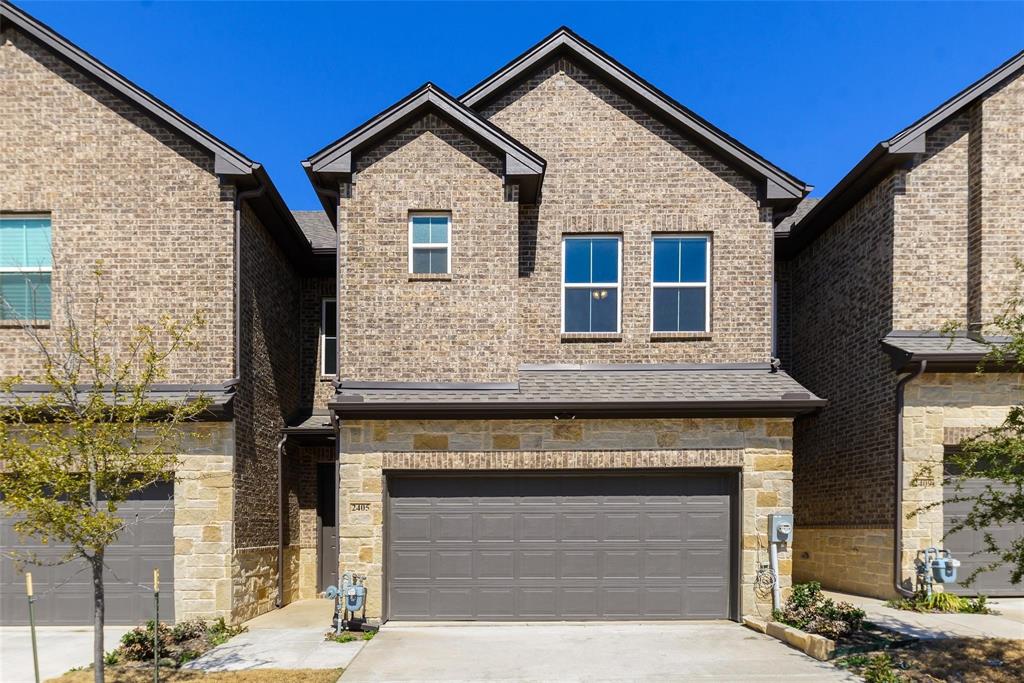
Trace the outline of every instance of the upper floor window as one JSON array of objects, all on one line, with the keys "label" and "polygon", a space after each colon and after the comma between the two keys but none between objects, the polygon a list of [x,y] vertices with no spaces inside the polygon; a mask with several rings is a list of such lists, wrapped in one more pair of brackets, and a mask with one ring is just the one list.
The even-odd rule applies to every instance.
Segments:
[{"label": "upper floor window", "polygon": [[320,343],[321,375],[326,376],[333,376],[337,374],[337,308],[335,299],[322,299]]},{"label": "upper floor window", "polygon": [[621,238],[609,236],[596,237],[582,236],[568,236],[563,239],[563,310],[562,331],[567,333],[574,332],[618,332],[620,315]]},{"label": "upper floor window", "polygon": [[710,328],[710,239],[707,235],[684,236],[654,236],[653,241],[652,300],[652,332],[707,332]]},{"label": "upper floor window", "polygon": [[413,274],[443,274],[450,273],[450,246],[451,218],[448,214],[411,214],[409,225],[409,272]]},{"label": "upper floor window", "polygon": [[52,272],[51,221],[48,216],[0,216],[0,319],[47,320],[51,319],[51,278]]}]

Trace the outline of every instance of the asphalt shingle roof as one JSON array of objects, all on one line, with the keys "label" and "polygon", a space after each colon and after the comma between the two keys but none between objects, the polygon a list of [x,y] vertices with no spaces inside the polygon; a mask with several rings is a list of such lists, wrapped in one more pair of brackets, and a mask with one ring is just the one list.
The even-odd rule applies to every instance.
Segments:
[{"label": "asphalt shingle roof", "polygon": [[824,403],[783,371],[771,372],[769,365],[700,366],[522,366],[518,383],[507,385],[425,385],[407,384],[343,383],[335,399],[336,405],[395,406],[424,407],[428,405],[477,406],[489,405],[516,407],[554,405],[600,406],[617,405],[642,409],[644,405],[686,405],[695,407],[738,402],[774,404],[781,402],[805,403],[809,409],[815,407],[812,403]]},{"label": "asphalt shingle roof", "polygon": [[292,211],[294,218],[314,249],[336,249],[336,232],[327,215],[321,210],[314,211]]}]

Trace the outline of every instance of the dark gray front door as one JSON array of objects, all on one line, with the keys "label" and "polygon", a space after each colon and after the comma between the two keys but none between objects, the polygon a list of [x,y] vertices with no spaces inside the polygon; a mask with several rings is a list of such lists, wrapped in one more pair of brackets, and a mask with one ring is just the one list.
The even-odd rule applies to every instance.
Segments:
[{"label": "dark gray front door", "polygon": [[731,539],[732,475],[677,476],[647,475],[389,477],[387,580],[389,618],[401,620],[533,620],[700,619],[728,618],[732,612]]},{"label": "dark gray front door", "polygon": [[[172,482],[152,486],[120,506],[119,514],[127,519],[138,520],[123,532],[116,543],[107,549],[105,580],[106,623],[113,625],[139,624],[153,617],[153,593],[138,583],[151,588],[153,569],[159,567],[161,579],[160,614],[162,620],[173,621],[174,588],[173,561],[174,546],[173,531],[174,507]],[[37,623],[47,625],[76,625],[92,623],[93,606],[91,570],[83,561],[55,566],[24,565],[31,572],[37,598],[35,611]],[[0,620],[3,625],[28,624],[28,616],[24,574],[18,571],[7,551],[33,551],[42,561],[58,561],[63,555],[66,547],[42,544],[31,538],[21,538],[13,531],[13,519],[5,515],[0,523]]]},{"label": "dark gray front door", "polygon": [[[986,566],[997,559],[995,555],[987,553],[971,554],[985,548],[984,531],[966,529],[946,537],[945,546],[962,564],[958,572],[959,578],[967,578],[976,568]],[[1015,596],[1024,595],[1024,583],[1015,586],[1010,583],[1010,569],[1006,564],[995,571],[980,573],[970,588],[955,584],[950,591],[958,594],[998,596]],[[1013,540],[1024,536],[1024,522],[1011,525],[986,529],[1001,547],[1007,547]],[[963,519],[972,507],[970,502],[943,504],[944,531],[948,531],[958,519]],[[974,479],[968,481],[960,491],[955,491],[952,485],[945,487],[944,494],[947,499],[956,496],[971,496],[983,493],[989,480]]]},{"label": "dark gray front door", "polygon": [[336,522],[337,502],[335,487],[335,465],[331,463],[319,463],[317,467],[317,488],[318,546],[318,591],[323,592],[329,585],[337,585],[337,574],[339,562],[338,541]]}]

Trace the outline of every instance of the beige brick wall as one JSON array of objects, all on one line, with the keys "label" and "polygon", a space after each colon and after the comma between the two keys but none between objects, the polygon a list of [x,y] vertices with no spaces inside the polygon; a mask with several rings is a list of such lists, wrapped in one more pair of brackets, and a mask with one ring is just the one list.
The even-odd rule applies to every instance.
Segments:
[{"label": "beige brick wall", "polygon": [[[563,422],[546,420],[486,421],[438,420],[352,421],[343,423],[341,465],[341,569],[368,575],[368,617],[381,617],[383,538],[383,490],[385,473],[390,470],[503,470],[510,471],[623,468],[640,469],[728,467],[742,473],[742,497],[740,603],[741,613],[770,612],[770,595],[755,595],[754,580],[759,565],[767,562],[767,514],[792,512],[791,449],[791,421],[778,419],[663,419],[655,420],[582,420]],[[792,560],[787,549],[779,555],[783,586],[789,588]],[[369,510],[352,511],[352,503],[367,503]]]},{"label": "beige brick wall", "polygon": [[904,417],[904,518],[902,567],[904,579],[914,581],[917,552],[931,546],[941,546],[944,531],[942,505],[926,509],[928,504],[942,501],[942,464],[949,435],[1002,424],[1011,406],[1019,405],[1024,391],[1024,375],[1017,373],[926,373],[906,386]]},{"label": "beige brick wall", "polygon": [[194,617],[230,619],[232,614],[231,569],[234,491],[233,486],[234,430],[231,422],[201,423],[190,428],[195,435],[186,441],[185,453],[179,457],[175,488],[174,556],[175,617],[179,621]]},{"label": "beige brick wall", "polygon": [[[213,171],[214,157],[95,83],[7,24],[0,39],[0,146],[3,158],[3,180],[0,184],[0,211],[32,211],[51,215],[54,259],[54,303],[71,294],[87,301],[89,272],[100,259],[107,274],[105,294],[114,328],[123,339],[137,322],[155,323],[163,313],[187,318],[195,309],[206,309],[209,324],[196,336],[197,346],[170,359],[168,381],[223,382],[233,377],[233,196],[231,188],[222,188]],[[0,374],[31,373],[39,359],[23,331],[6,325],[0,332]],[[52,332],[60,332],[60,320],[54,320]]]},{"label": "beige brick wall", "polygon": [[818,581],[824,588],[884,599],[894,597],[892,563],[892,527],[883,528],[811,527],[797,526],[793,542],[793,583]]}]

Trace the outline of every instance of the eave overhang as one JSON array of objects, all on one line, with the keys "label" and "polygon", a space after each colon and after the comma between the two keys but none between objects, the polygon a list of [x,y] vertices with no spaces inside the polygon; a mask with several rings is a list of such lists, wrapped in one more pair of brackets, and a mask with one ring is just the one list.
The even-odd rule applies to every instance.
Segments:
[{"label": "eave overhang", "polygon": [[570,56],[588,65],[614,90],[682,133],[716,156],[736,166],[746,174],[760,181],[760,201],[770,206],[787,207],[796,203],[811,191],[812,187],[773,164],[681,104],[566,27],[562,27],[462,95],[459,101],[479,111],[490,102],[539,68],[562,56]]},{"label": "eave overhang", "polygon": [[901,332],[895,331],[880,340],[881,348],[890,358],[892,369],[897,372],[907,372],[916,369],[925,361],[925,372],[976,373],[980,368],[987,372],[1021,372],[1014,355],[1006,353],[1001,360],[992,355],[993,347],[1005,339],[1001,338],[978,340],[969,335],[944,335],[932,332]]},{"label": "eave overhang", "polygon": [[546,163],[544,159],[432,83],[427,83],[386,110],[302,162],[304,168],[333,223],[337,224],[336,205],[338,183],[351,183],[354,179],[355,163],[360,153],[392,135],[406,125],[429,112],[439,114],[457,128],[500,156],[504,165],[503,172],[505,183],[519,186],[519,200],[524,203],[536,203],[539,199]]}]

